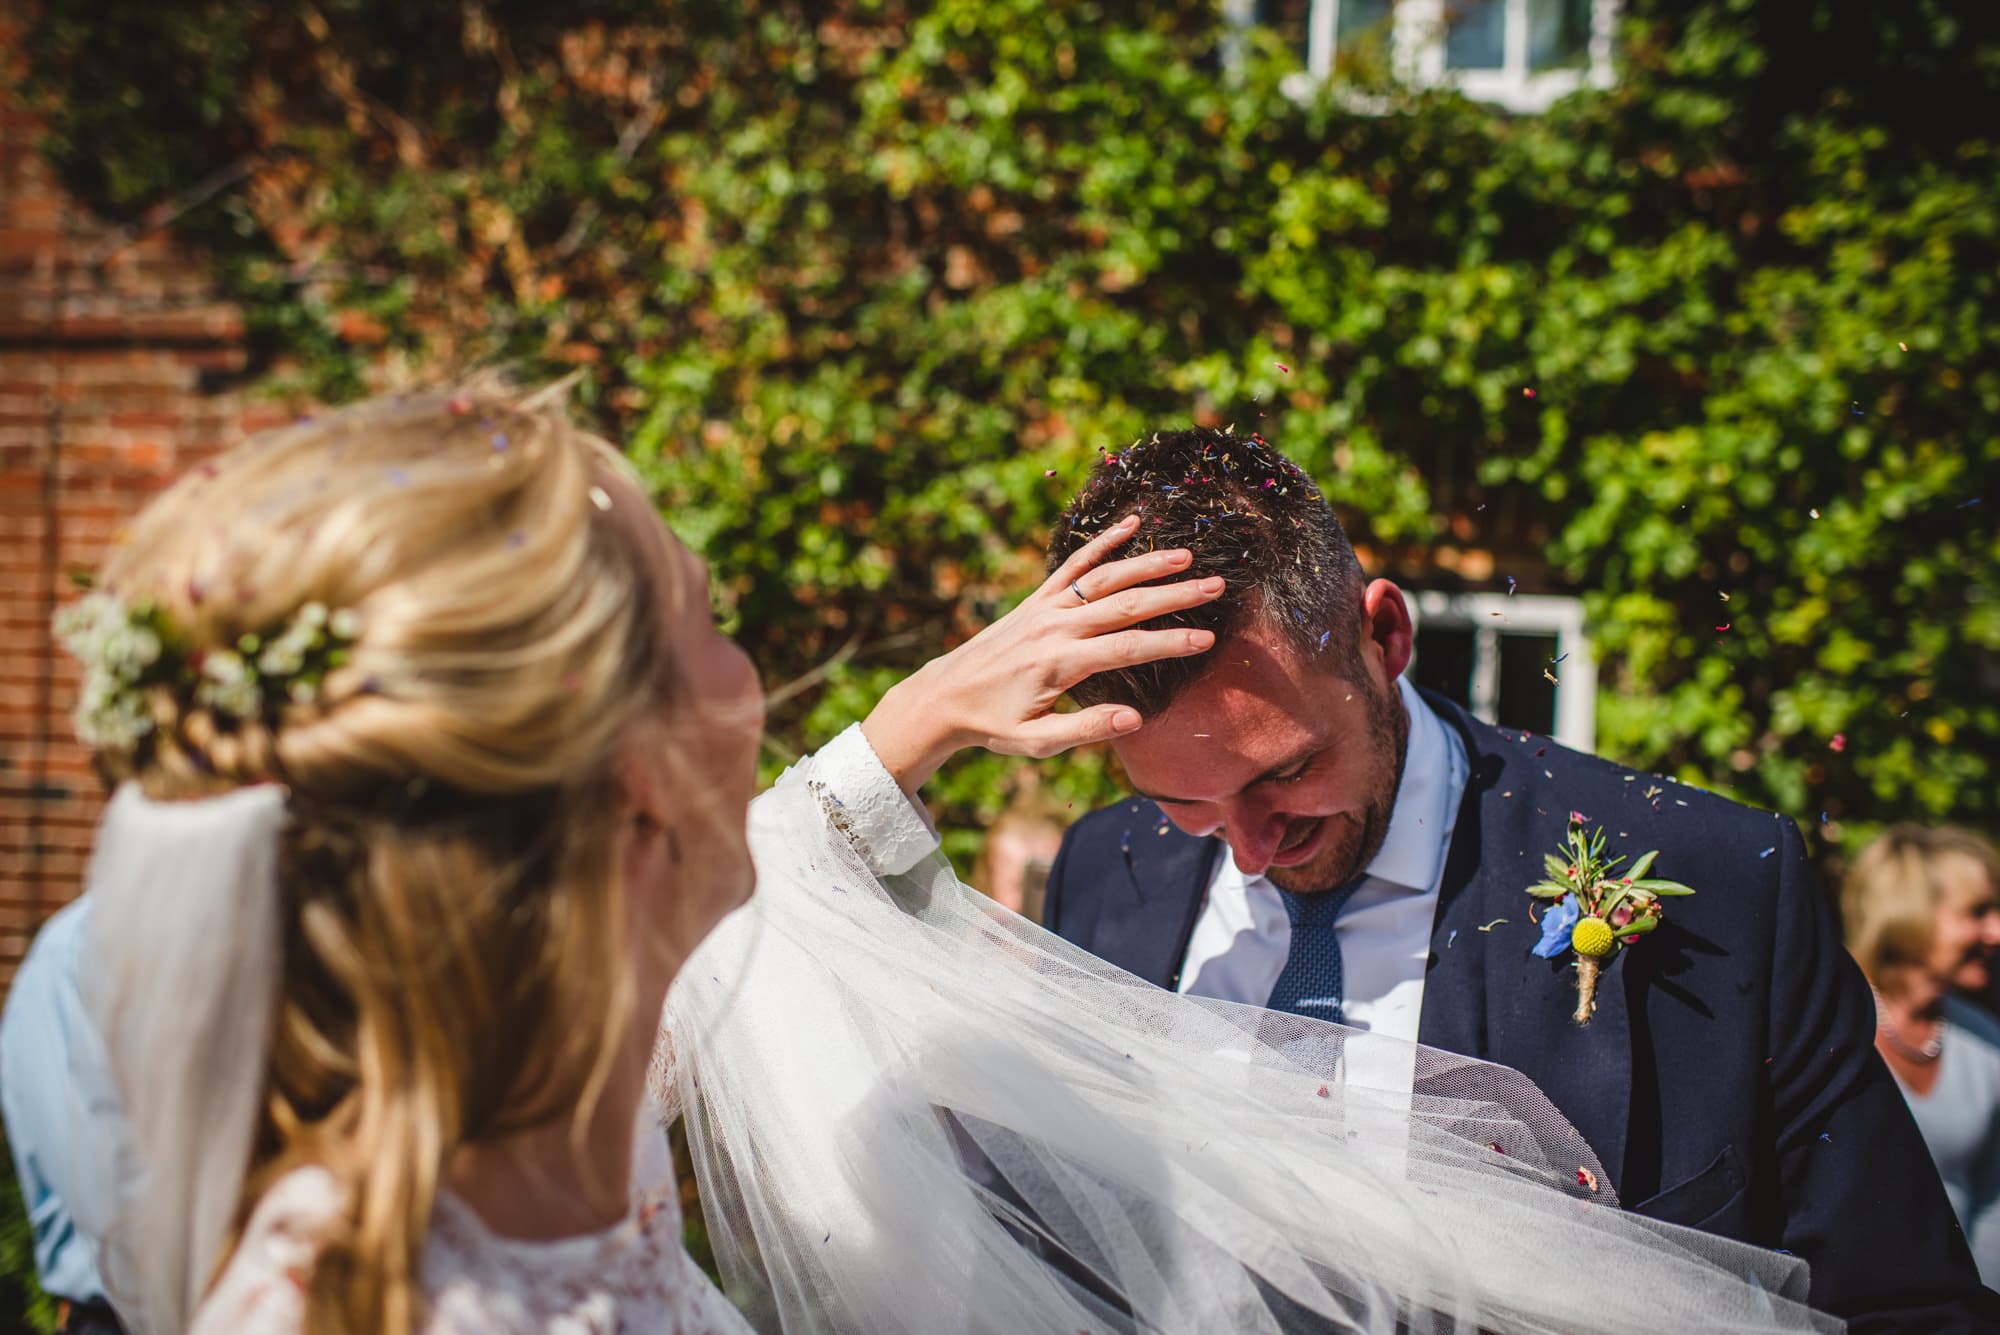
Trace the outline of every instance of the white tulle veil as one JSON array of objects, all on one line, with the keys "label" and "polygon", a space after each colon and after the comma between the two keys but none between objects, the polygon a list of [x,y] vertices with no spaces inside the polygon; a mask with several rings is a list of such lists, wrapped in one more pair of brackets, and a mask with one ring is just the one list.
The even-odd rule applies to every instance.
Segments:
[{"label": "white tulle veil", "polygon": [[154,802],[128,783],[113,796],[100,825],[86,884],[89,916],[80,993],[101,1047],[72,1053],[72,1120],[61,1177],[80,1233],[96,1242],[100,1277],[126,1325],[141,1335],[166,1335],[186,1329],[235,1217],[256,1131],[282,959],[282,909],[276,877],[279,838],[286,818],[285,789],[265,784],[198,801]]},{"label": "white tulle veil", "polygon": [[[752,807],[760,892],[694,955],[671,991],[659,1084],[666,1104],[685,1115],[709,1233],[730,1294],[760,1329],[793,1332],[1040,1332],[1511,1331],[1740,1332],[1838,1328],[1805,1308],[1802,1262],[1619,1212],[1589,1148],[1526,1079],[1505,1069],[1296,1018],[1164,993],[1090,958],[959,884],[935,857],[906,877],[876,878],[805,766]],[[232,1221],[253,1139],[283,951],[276,855],[285,815],[283,790],[265,786],[199,802],[151,803],[127,786],[107,810],[92,865],[88,1005],[104,1051],[74,1073],[77,1115],[68,1168],[80,1230],[99,1240],[107,1290],[137,1331],[184,1329]]]},{"label": "white tulle veil", "polygon": [[762,1329],[790,1332],[1037,1332],[1518,1331],[1721,1332],[1838,1329],[1803,1306],[1807,1274],[1797,1259],[1622,1213],[1587,1145],[1528,1079],[1511,1070],[1317,1022],[1164,992],[1100,962],[959,884],[939,857],[906,876],[878,879],[841,829],[841,811],[815,787],[808,761],[752,807],[759,893],[704,943],[672,988],[665,1027],[672,1056],[655,1065],[663,1103],[684,1113],[710,1237],[730,1293]]}]

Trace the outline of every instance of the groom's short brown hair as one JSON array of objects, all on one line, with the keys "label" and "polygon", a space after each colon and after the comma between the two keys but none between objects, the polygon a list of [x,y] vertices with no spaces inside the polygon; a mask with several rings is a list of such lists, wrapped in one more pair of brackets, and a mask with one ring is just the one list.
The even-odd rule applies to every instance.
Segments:
[{"label": "groom's short brown hair", "polygon": [[[1194,554],[1189,570],[1173,579],[1221,575],[1228,583],[1222,598],[1145,623],[1147,628],[1186,627],[1213,630],[1219,642],[1259,622],[1280,634],[1294,650],[1309,659],[1322,656],[1345,679],[1358,680],[1365,674],[1358,648],[1364,576],[1347,535],[1317,486],[1304,472],[1261,439],[1203,427],[1158,433],[1100,461],[1083,489],[1055,524],[1047,557],[1051,572],[1094,536],[1134,511],[1143,516],[1139,530],[1110,560],[1159,548],[1185,547]],[[1069,692],[1081,704],[1124,703],[1150,716],[1163,710],[1209,667],[1207,655],[1162,660],[1092,676]]]}]

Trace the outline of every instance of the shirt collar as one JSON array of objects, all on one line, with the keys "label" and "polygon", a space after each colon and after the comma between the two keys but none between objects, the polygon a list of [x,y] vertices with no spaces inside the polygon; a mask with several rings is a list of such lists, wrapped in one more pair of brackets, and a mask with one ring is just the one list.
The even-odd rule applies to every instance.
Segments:
[{"label": "shirt collar", "polygon": [[1398,688],[1410,724],[1405,762],[1384,844],[1367,868],[1367,874],[1419,893],[1435,893],[1440,879],[1456,815],[1456,799],[1462,791],[1467,762],[1462,747],[1405,676],[1398,678]]}]

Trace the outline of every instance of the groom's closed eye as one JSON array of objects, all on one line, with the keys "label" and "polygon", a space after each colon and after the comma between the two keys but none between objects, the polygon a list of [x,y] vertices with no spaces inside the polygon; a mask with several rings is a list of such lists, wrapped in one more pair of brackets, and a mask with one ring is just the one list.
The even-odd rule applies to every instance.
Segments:
[{"label": "groom's closed eye", "polygon": [[[1302,781],[1314,774],[1324,751],[1315,751],[1307,755],[1265,772],[1245,786],[1239,793],[1267,784],[1294,784]],[[1135,784],[1132,791],[1138,796],[1150,800],[1163,807],[1191,807],[1204,805],[1227,799],[1203,799],[1180,798],[1148,792]]]}]

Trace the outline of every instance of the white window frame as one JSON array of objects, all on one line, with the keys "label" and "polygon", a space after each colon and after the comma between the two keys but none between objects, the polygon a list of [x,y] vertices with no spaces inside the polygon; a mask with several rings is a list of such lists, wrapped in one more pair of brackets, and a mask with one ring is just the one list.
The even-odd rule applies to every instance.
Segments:
[{"label": "white window frame", "polygon": [[[1520,114],[1543,112],[1557,100],[1585,86],[1608,88],[1614,84],[1614,35],[1622,0],[1593,0],[1585,67],[1534,72],[1528,68],[1528,0],[1505,0],[1503,67],[1486,70],[1448,70],[1445,65],[1445,19],[1451,0],[1394,0],[1391,27],[1391,64],[1398,78],[1416,87],[1455,86],[1469,98],[1498,105]],[[1307,98],[1332,76],[1336,61],[1336,37],[1340,0],[1309,0],[1306,69],[1286,82],[1286,91],[1296,98]],[[1246,28],[1254,22],[1255,0],[1223,0],[1224,12],[1233,28]],[[1233,60],[1234,43],[1225,55]]]},{"label": "white window frame", "polygon": [[1554,740],[1577,751],[1594,753],[1597,669],[1584,628],[1583,606],[1578,598],[1556,595],[1520,595],[1418,591],[1405,595],[1415,629],[1471,630],[1475,642],[1470,691],[1470,712],[1487,723],[1497,723],[1497,701],[1500,671],[1500,639],[1507,634],[1555,635],[1559,662],[1548,669],[1556,679]]}]

